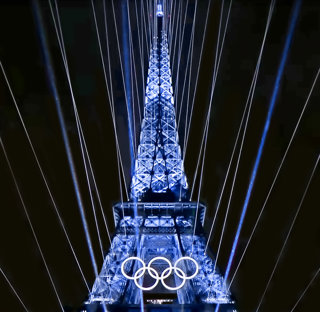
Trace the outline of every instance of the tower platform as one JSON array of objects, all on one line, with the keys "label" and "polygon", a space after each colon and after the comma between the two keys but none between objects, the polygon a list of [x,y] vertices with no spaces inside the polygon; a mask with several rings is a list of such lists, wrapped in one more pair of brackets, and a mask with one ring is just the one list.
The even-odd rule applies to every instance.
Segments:
[{"label": "tower platform", "polygon": [[[156,304],[152,305],[144,306],[142,310],[140,305],[106,305],[107,311],[114,312],[163,312],[212,312],[216,310],[216,304],[209,305],[203,304],[188,304],[184,305],[170,304]],[[220,305],[219,310],[221,312],[237,312],[233,304]],[[88,312],[102,312],[104,311],[100,304],[93,304],[89,307],[87,307],[87,310],[82,310]]]},{"label": "tower platform", "polygon": [[[107,306],[107,311],[141,311],[141,297],[144,304],[144,311],[212,311],[217,303],[221,304],[221,311],[235,312],[233,301],[213,258],[208,255],[206,249],[206,239],[203,229],[206,208],[205,204],[193,202],[127,202],[114,204],[113,208],[114,220],[116,229],[109,252],[106,257],[100,275],[96,280],[89,298],[83,311],[103,311],[103,305]],[[147,268],[150,263],[151,273]],[[143,270],[143,278],[141,274]]]}]

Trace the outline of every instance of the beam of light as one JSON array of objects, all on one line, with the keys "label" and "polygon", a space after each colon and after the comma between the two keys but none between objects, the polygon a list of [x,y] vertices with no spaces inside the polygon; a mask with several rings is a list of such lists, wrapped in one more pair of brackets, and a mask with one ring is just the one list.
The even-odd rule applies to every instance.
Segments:
[{"label": "beam of light", "polygon": [[[141,244],[140,235],[140,231],[138,223],[135,226],[135,231],[137,254],[138,257],[141,257]],[[144,310],[144,299],[143,290],[141,289],[139,289],[139,294],[141,299],[140,302],[140,308],[141,312],[145,311]],[[137,199],[135,198],[133,199],[134,203],[134,210],[133,208],[134,213],[134,217],[137,221],[138,214],[138,210]]]},{"label": "beam of light", "polygon": [[[211,85],[211,91],[208,111],[206,119],[205,126],[202,136],[200,147],[200,149],[193,181],[189,200],[191,200],[193,195],[196,179],[198,174],[198,170],[200,165],[201,155],[202,157],[202,167],[204,166],[205,154],[202,155],[202,151],[207,143],[207,139],[208,135],[207,135],[210,123],[211,112],[212,106],[212,101],[215,89],[218,71],[219,71],[220,62],[224,46],[225,38],[227,29],[233,0],[231,0],[229,6],[228,12],[225,24],[224,32],[222,42],[220,46],[220,50],[218,49],[219,45],[220,37],[220,29],[217,41],[216,55],[218,55],[218,62],[214,66],[213,77]],[[222,9],[220,15],[220,19],[222,19]],[[225,4],[223,0],[222,5]]]},{"label": "beam of light", "polygon": [[98,271],[93,248],[88,226],[86,219],[84,207],[80,191],[80,189],[73,159],[66,127],[61,105],[60,99],[57,88],[56,81],[49,50],[48,46],[41,13],[39,5],[37,1],[33,0],[33,7],[36,24],[39,37],[47,76],[48,84],[55,101],[58,117],[68,161],[77,201],[79,210],[88,247],[92,265],[94,270],[95,276],[98,276]]},{"label": "beam of light", "polygon": [[[110,87],[108,83],[106,65],[104,59],[98,26],[96,15],[95,5],[93,0],[91,0],[91,3],[94,21],[97,36],[100,55],[106,88],[107,94],[109,101],[108,101],[112,118],[112,121],[115,139],[116,147],[117,165],[119,181],[119,185],[121,198],[121,201],[123,204],[122,184],[121,175],[121,171],[124,175],[123,169],[122,160],[120,149],[119,146],[117,130],[115,117],[114,106],[113,93],[111,73],[109,46],[108,34],[106,14],[106,5],[104,0],[103,3],[103,11],[104,19],[105,33],[107,50],[108,70],[110,83]],[[99,204],[104,221],[110,243],[111,245],[111,238],[100,198],[100,195],[93,175],[92,175]],[[124,183],[126,193],[128,198],[126,183]],[[91,163],[90,161],[89,163],[92,173]],[[87,151],[87,153],[89,160],[89,155]],[[124,182],[125,178],[123,174]],[[86,150],[87,150],[86,145],[85,146]]]},{"label": "beam of light", "polygon": [[[120,193],[121,203],[123,204],[123,194],[122,187],[121,172],[123,176],[124,185],[127,197],[128,199],[127,185],[126,187],[125,177],[123,169],[122,158],[118,140],[118,136],[115,117],[114,101],[113,92],[111,73],[111,67],[110,60],[108,32],[106,13],[106,4],[103,0],[103,10],[105,31],[107,54],[108,66],[109,80],[110,86],[109,86],[106,72],[106,65],[105,65],[99,31],[97,22],[95,6],[94,5],[94,1],[92,0],[91,2],[94,20],[97,37],[98,41],[100,56],[102,64],[107,93],[109,99],[109,103],[112,119],[113,126],[115,137],[116,148],[117,162],[118,174]],[[100,200],[100,196],[98,196],[99,202],[102,210],[102,205]],[[111,245],[111,240],[110,235],[108,229],[108,233],[109,239]],[[124,216],[123,205],[122,206],[123,218]],[[126,236],[126,225],[124,229]],[[97,196],[99,193],[97,191]],[[108,228],[106,224],[107,230]]]},{"label": "beam of light", "polygon": [[[183,160],[185,159],[185,155],[187,136],[188,120],[189,112],[190,100],[191,80],[192,76],[193,78],[192,72],[194,56],[194,43],[195,27],[195,23],[197,15],[197,12],[195,12],[194,17],[195,15],[194,20],[192,40],[191,59],[190,65],[189,80],[187,96],[187,102],[186,100],[187,105],[186,116],[185,126],[184,133],[183,154]],[[196,7],[195,11],[197,11],[198,4],[198,0],[196,3]],[[198,66],[200,67],[201,58]],[[210,4],[210,0],[208,4],[209,6]],[[204,38],[205,34],[205,32],[203,35]]]},{"label": "beam of light", "polygon": [[[122,40],[124,64],[124,80],[127,100],[128,120],[130,117],[129,124],[129,129],[131,161],[131,177],[134,173],[136,140],[135,129],[135,119],[134,102],[133,95],[134,97],[133,79],[135,79],[135,84],[139,113],[140,123],[141,121],[141,117],[139,95],[137,83],[137,77],[134,59],[134,51],[132,38],[130,14],[129,9],[129,0],[122,0],[121,6],[122,16]],[[135,228],[135,233],[137,248],[137,254],[139,258],[141,254],[140,237],[138,225]],[[133,202],[133,212],[135,220],[138,216],[138,212],[137,201],[134,197]],[[141,289],[139,289],[140,301],[140,310],[144,311],[144,304],[143,293]],[[142,74],[144,77],[143,66],[143,61],[141,58],[141,49],[140,51],[140,59]],[[149,13],[149,7],[147,1],[147,10]],[[149,32],[151,32],[150,23],[149,24]],[[139,39],[139,46],[143,49],[141,45]],[[137,9],[135,4],[136,15],[137,13]],[[145,89],[143,80],[143,90]],[[123,211],[123,219],[124,217],[124,209]]]},{"label": "beam of light", "polygon": [[134,117],[132,111],[132,105],[133,105],[132,101],[131,78],[131,64],[129,41],[129,31],[127,11],[128,10],[127,5],[127,0],[122,0],[121,4],[122,20],[122,39],[123,53],[124,73],[125,81],[126,97],[126,101],[128,112],[128,120],[129,142],[130,147],[131,169],[131,175],[133,175],[135,158],[134,153],[135,148],[134,144],[133,121]]},{"label": "beam of light", "polygon": [[1,70],[3,74],[15,107],[27,139],[38,168],[40,172],[41,178],[42,178],[53,206],[54,210],[56,214],[60,225],[62,229],[73,256],[81,275],[84,282],[89,292],[90,290],[77,256],[74,249],[68,234],[57,205],[50,189],[49,184],[43,170],[37,155],[24,121],[18,106],[10,84],[5,71],[3,67],[1,60],[0,63]]},{"label": "beam of light", "polygon": [[143,43],[143,31],[140,26],[139,22],[137,4],[137,0],[134,0],[135,8],[135,13],[137,28],[138,42],[139,46],[140,64],[141,74],[142,80],[141,78],[142,84],[142,94],[141,98],[143,99],[145,92],[145,83],[144,66],[144,62]]},{"label": "beam of light", "polygon": [[[148,39],[148,34],[146,22],[146,16],[144,6],[144,0],[141,0],[141,17],[143,26],[142,31],[143,33],[142,38],[144,37],[145,42],[146,46],[147,57],[149,60],[150,54],[150,43]],[[148,16],[147,17],[148,19]]]},{"label": "beam of light", "polygon": [[173,2],[175,1],[170,1],[170,9],[168,9],[168,17],[167,28],[168,40],[168,44],[170,41],[169,50],[171,46],[172,27],[172,20],[175,8],[175,6],[173,6]]},{"label": "beam of light", "polygon": [[[189,82],[188,86],[188,90],[190,91],[190,83],[191,79],[193,55],[194,39],[196,20],[197,15],[198,1],[195,3],[195,7],[192,21],[193,21],[191,33],[188,50],[187,59],[184,75],[184,79],[181,97],[181,103],[178,116],[177,128],[179,129],[181,115],[182,115],[183,100],[185,92],[186,86],[187,77],[189,78],[188,81]],[[187,110],[185,119],[187,120],[188,115],[189,101],[189,93],[190,92],[188,92],[186,104],[186,110]],[[185,143],[185,133],[184,135],[184,141]],[[184,143],[183,148],[184,148],[185,144]],[[186,126],[187,122],[185,122]]]},{"label": "beam of light", "polygon": [[269,278],[263,293],[259,302],[257,308],[255,312],[258,312],[265,296],[267,291],[275,272],[280,260],[282,256],[288,241],[296,220],[298,216],[302,206],[304,200],[307,193],[313,177],[318,165],[320,157],[320,154],[319,154],[310,176],[308,180],[307,184],[302,196],[295,214],[290,225],[290,227],[287,234],[281,249],[279,253],[275,264]]},{"label": "beam of light", "polygon": [[[27,208],[18,184],[9,159],[5,148],[2,140],[0,137],[0,144],[2,148],[8,167],[15,186],[17,192],[21,203],[30,228],[32,233],[32,235],[35,241],[42,260],[49,278],[50,282],[58,301],[58,303],[62,311],[64,311],[64,310],[61,299],[58,292],[51,273],[46,260],[44,254],[40,245],[38,237],[36,233],[32,222]],[[24,305],[20,299],[19,295],[18,297],[19,299],[23,305],[24,307]],[[11,287],[11,283],[7,280],[9,283]],[[15,294],[17,295],[16,291]]]},{"label": "beam of light", "polygon": [[87,167],[91,162],[86,146],[85,136],[84,136],[80,119],[77,109],[70,74],[66,52],[64,42],[62,29],[58,7],[57,0],[54,0],[55,6],[56,15],[54,14],[53,7],[50,0],[48,0],[49,4],[52,18],[53,20],[57,38],[58,41],[67,79],[71,97],[72,101],[75,118],[76,121],[77,131],[80,147],[82,159],[84,166],[89,193],[91,205],[93,213],[99,243],[102,259],[102,261],[104,256],[102,242],[99,227],[96,214],[96,208],[93,197],[92,186],[91,179],[94,178],[94,174],[93,170],[90,170],[91,166]]},{"label": "beam of light", "polygon": [[[104,212],[102,203],[99,190],[97,185],[93,169],[92,164],[88,150],[86,144],[84,144],[84,147],[90,171],[89,170],[91,180],[92,180],[94,187],[99,206],[103,219],[105,227],[110,245],[111,247],[111,240],[110,231],[108,226],[107,219]],[[82,140],[85,142],[83,133],[82,128],[80,128],[81,136]],[[79,115],[77,118],[79,119]]]},{"label": "beam of light", "polygon": [[207,28],[209,13],[210,12],[211,0],[209,0],[208,4],[206,17],[205,21],[205,25],[202,38],[201,47],[198,65],[197,70],[193,95],[191,107],[189,120],[186,123],[188,128],[186,137],[186,141],[184,145],[183,158],[184,160],[185,158],[186,152],[188,144],[188,140],[190,131],[193,114],[193,110],[194,106],[196,92],[198,84],[198,80],[200,69],[200,68],[202,61],[202,57],[205,37],[207,32]]},{"label": "beam of light", "polygon": [[[174,93],[174,102],[176,102],[176,106],[178,109],[178,102],[177,100],[179,92],[179,86],[180,70],[181,58],[183,45],[184,39],[185,28],[187,15],[189,3],[189,0],[187,0],[185,9],[183,22],[182,33],[180,28],[179,48],[178,53],[177,66],[175,78]],[[172,71],[174,68],[174,63],[172,66]],[[181,101],[180,105],[182,105],[182,98]],[[180,21],[182,22],[182,18]]]},{"label": "beam of light", "polygon": [[8,278],[4,271],[3,271],[1,267],[0,266],[0,271],[6,281],[15,295],[16,297],[19,301],[26,312],[29,312],[28,308],[26,306],[17,292],[15,288]]},{"label": "beam of light", "polygon": [[[143,94],[142,99],[145,93],[145,75],[144,71],[145,65],[144,66],[145,59],[144,57],[145,51],[144,47],[148,48],[147,47],[147,41],[145,44],[144,35],[144,25],[143,20],[144,22],[143,11],[143,7],[144,6],[140,5],[140,20],[137,19],[137,25],[140,26],[141,38],[141,63],[142,68],[143,84],[144,88],[143,90]],[[139,0],[135,0],[135,4],[137,4],[137,1]]]},{"label": "beam of light", "polygon": [[[171,67],[172,77],[174,73],[175,58],[176,59],[175,55],[176,55],[177,40],[179,27],[181,18],[182,18],[182,8],[181,1],[179,1],[179,6],[178,6],[176,22],[175,31],[173,29],[173,32],[175,32],[174,39],[174,43],[170,44],[170,49],[173,56],[172,57],[172,69]],[[173,41],[173,36],[172,39]],[[174,104],[176,105],[176,103]],[[178,107],[174,107],[176,108]]]},{"label": "beam of light", "polygon": [[[131,78],[133,97],[136,93],[136,104],[138,108],[138,113],[140,125],[142,119],[142,115],[140,104],[140,100],[138,88],[137,72],[136,67],[134,48],[132,36],[131,23],[130,13],[129,11],[130,5],[129,7],[129,3],[127,0],[127,11],[129,30],[129,35],[130,54],[131,66]],[[134,145],[135,149],[137,145],[136,140],[136,125],[135,118],[136,114],[134,109],[135,107],[135,103],[134,98],[132,102],[133,112],[133,129]],[[141,57],[139,54],[140,58],[140,62],[141,61]],[[139,51],[139,47],[137,50]],[[135,85],[135,89],[134,91],[134,87]],[[134,79],[134,84],[133,82]]]},{"label": "beam of light", "polygon": [[[215,271],[218,260],[226,227],[232,198],[236,180],[238,172],[240,161],[242,154],[245,137],[250,115],[253,99],[253,97],[256,85],[258,74],[258,67],[255,72],[248,98],[244,112],[243,117],[246,114],[246,118],[242,137],[239,149],[238,157],[237,157],[235,170],[234,175],[232,181],[230,193],[228,200],[226,211],[224,219],[221,233],[218,246],[215,262],[214,269]],[[222,191],[219,197],[219,200],[215,215],[216,218],[220,205],[223,193],[225,184],[228,178],[228,174],[227,174],[225,178],[223,186]],[[228,168],[229,170],[232,162],[232,156]],[[241,125],[239,128],[238,135],[241,131]],[[235,151],[237,144],[235,144],[233,151]],[[227,173],[229,173],[228,169]],[[247,115],[246,112],[247,110]]]},{"label": "beam of light", "polygon": [[227,180],[228,180],[230,169],[233,162],[233,158],[235,154],[236,149],[242,128],[243,128],[242,136],[239,149],[238,156],[236,160],[236,165],[233,177],[232,182],[230,193],[228,200],[226,211],[224,219],[215,261],[215,269],[217,264],[224,235],[228,217],[235,184],[238,172],[240,160],[242,156],[243,147],[247,131],[247,128],[249,121],[253,99],[255,93],[256,85],[260,68],[262,56],[264,49],[266,37],[268,32],[274,7],[275,0],[271,0],[266,25],[261,46],[252,81],[250,87],[245,106],[236,138],[227,171],[219,197],[219,198],[209,235],[206,248],[209,244],[212,232],[221,203],[221,200],[223,196]]},{"label": "beam of light", "polygon": [[277,98],[278,93],[282,76],[286,62],[293,36],[294,31],[298,16],[301,4],[301,0],[296,0],[294,4],[289,26],[284,47],[282,53],[280,64],[278,68],[277,74],[270,102],[267,116],[256,158],[251,175],[249,185],[243,206],[239,222],[234,240],[228,262],[224,278],[227,279],[230,272],[231,267],[237,246],[241,230],[251,195],[262,154],[266,138],[269,128],[272,115]]},{"label": "beam of light", "polygon": [[[116,143],[117,153],[117,157],[118,169],[120,163],[121,173],[119,171],[119,180],[120,188],[121,202],[123,203],[121,175],[122,172],[122,177],[127,199],[129,200],[129,196],[127,188],[126,177],[125,179],[124,169],[120,147],[118,138],[116,122],[115,117],[115,110],[114,99],[113,86],[111,74],[110,50],[109,47],[109,35],[107,23],[106,5],[106,1],[103,1],[104,24],[105,28],[105,33],[107,52],[108,65],[109,81],[110,86],[108,88],[107,77],[106,82],[107,91],[110,101],[109,100],[110,105],[110,109],[112,114],[112,119],[114,128]],[[98,37],[99,39],[99,33],[98,28],[96,23],[96,28]],[[95,10],[93,12],[95,17]],[[95,18],[95,22],[96,22],[96,18]],[[102,55],[102,49],[101,52]],[[94,9],[94,5],[93,8]]]},{"label": "beam of light", "polygon": [[[220,12],[219,26],[218,30],[218,34],[217,45],[216,50],[219,51],[219,47],[221,31],[222,22],[224,7],[224,0],[222,0]],[[217,70],[216,72],[217,66],[217,61],[218,53],[215,53],[214,67],[214,71],[213,75],[215,80],[216,78]]]},{"label": "beam of light", "polygon": [[[107,77],[105,75],[105,80],[108,94],[109,98],[110,107],[115,135],[116,142],[117,156],[118,177],[119,181],[120,192],[120,196],[123,219],[125,215],[124,212],[123,201],[123,191],[122,187],[121,172],[123,178],[126,195],[129,201],[129,194],[128,194],[123,165],[122,160],[120,148],[118,138],[116,122],[115,117],[115,112],[114,97],[112,80],[111,73],[110,51],[109,46],[109,33],[108,31],[107,20],[106,1],[103,1],[103,9],[104,21],[105,33],[107,52],[108,66],[109,78],[109,82],[110,86],[108,87]],[[96,17],[93,0],[92,4],[97,34],[98,38],[100,37],[96,20]],[[104,64],[102,54],[102,49],[100,49],[101,57],[103,65]],[[125,236],[127,231],[125,224],[124,229]],[[98,40],[99,44],[101,40]]]},{"label": "beam of light", "polygon": [[[133,67],[135,67],[135,61],[134,54],[131,48],[132,38],[131,24],[130,15],[129,9],[130,9],[129,1],[127,0],[126,1],[126,7],[128,31],[128,35],[129,39],[127,43],[129,46],[129,58],[130,72],[129,70],[130,75],[129,76],[131,84],[131,103],[132,115],[131,113],[132,118],[131,122],[133,126],[132,129],[133,142],[134,152],[134,156],[136,153],[136,145],[137,147],[136,138],[136,120],[135,103],[140,100],[139,99],[135,99],[134,80],[134,76],[135,78],[135,83],[136,81],[136,77],[133,72]],[[140,118],[140,113],[139,116]]]},{"label": "beam of light", "polygon": [[317,277],[320,272],[320,266],[314,275],[299,297],[297,301],[294,305],[290,311],[291,312],[293,312],[297,306],[308,290],[309,288]]},{"label": "beam of light", "polygon": [[256,229],[258,225],[265,208],[278,177],[285,160],[294,138],[301,121],[302,118],[310,98],[312,94],[320,73],[320,66],[315,77],[313,81],[312,86],[310,90],[299,117],[286,149],[279,166],[277,170],[276,174],[269,189],[268,193],[261,209],[258,216],[254,226],[243,252],[236,268],[230,281],[229,288],[230,288],[244,257],[249,246]]},{"label": "beam of light", "polygon": [[[115,14],[114,1],[111,1],[113,18],[115,28],[117,45],[118,52],[121,71],[122,80],[123,84],[126,106],[128,120],[129,142],[129,148],[130,152],[131,160],[130,164],[131,166],[130,170],[132,175],[134,168],[134,146],[132,128],[132,120],[131,99],[131,94],[130,70],[129,61],[127,65],[126,64],[130,55],[130,52],[128,46],[128,27],[124,28],[123,35],[122,39],[127,42],[123,44],[124,62],[125,64],[123,64],[120,47],[118,28],[117,22]],[[121,6],[122,16],[122,23],[124,24],[127,19],[126,16],[126,8],[124,0],[122,0]],[[129,104],[127,92],[130,92],[130,102]],[[129,75],[128,81],[125,77],[125,75]],[[126,66],[126,70],[124,74],[124,68]]]},{"label": "beam of light", "polygon": [[[170,60],[172,56],[172,43],[174,35],[175,27],[175,22],[178,18],[175,16],[178,15],[177,1],[173,1],[175,2],[172,14],[170,16],[171,23],[170,30],[170,34],[169,41],[168,46],[169,44]],[[180,2],[179,3],[180,5]]]},{"label": "beam of light", "polygon": [[151,5],[150,0],[146,0],[146,8],[147,24],[148,24],[147,26],[149,30],[149,38],[150,44],[152,47],[153,35],[152,23],[151,20],[150,22],[152,15],[150,11],[150,7]]},{"label": "beam of light", "polygon": [[[193,235],[192,242],[192,250],[193,252],[194,243],[193,245],[198,215],[198,211],[201,191],[203,178],[204,168],[208,138],[208,132],[210,124],[210,120],[214,93],[217,79],[218,69],[219,71],[220,62],[224,46],[225,38],[229,20],[232,4],[232,0],[230,2],[224,30],[223,38],[221,44],[219,51],[220,32],[219,30],[219,35],[217,43],[216,55],[218,55],[218,60],[214,67],[213,76],[211,87],[211,91],[208,110],[205,127],[200,148],[200,151],[198,159],[197,167],[190,197],[191,198],[194,188],[195,183],[195,179],[197,175],[198,166],[200,162],[202,147],[203,149],[202,158],[202,162],[200,174],[200,178],[198,190],[197,205],[195,219]],[[222,14],[223,10],[221,10],[220,22],[222,18]],[[222,8],[224,4],[224,0],[222,6]]]},{"label": "beam of light", "polygon": [[[110,90],[110,93],[108,92],[109,97],[110,101],[110,106],[115,134],[116,141],[117,157],[118,175],[120,191],[120,195],[123,218],[124,220],[123,194],[121,175],[122,172],[124,184],[127,199],[129,199],[129,195],[127,189],[127,188],[122,161],[121,153],[118,139],[116,123],[115,116],[115,109],[114,100],[113,87],[111,73],[110,53],[109,48],[109,37],[108,33],[106,7],[105,0],[103,3],[104,19],[106,42],[107,49],[108,67],[110,87],[108,88],[107,78],[106,81],[107,90]],[[124,228],[125,236],[127,232],[126,226]],[[99,33],[97,27],[97,34]]]}]

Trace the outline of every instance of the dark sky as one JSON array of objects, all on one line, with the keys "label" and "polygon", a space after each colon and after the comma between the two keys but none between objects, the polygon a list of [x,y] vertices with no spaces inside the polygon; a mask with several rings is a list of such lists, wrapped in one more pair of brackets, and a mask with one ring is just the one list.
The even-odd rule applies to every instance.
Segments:
[{"label": "dark sky", "polygon": [[[31,3],[22,1],[2,1],[0,5],[0,56],[34,146],[82,267],[90,285],[95,281],[82,227],[53,98],[48,87],[45,69]],[[208,206],[205,230],[209,230],[226,172],[259,52],[268,13],[269,1],[249,1],[233,0],[213,101],[201,198]],[[120,197],[114,135],[90,1],[59,1],[60,14],[75,97],[109,227],[114,229],[111,207]],[[239,311],[254,311],[261,296],[299,203],[320,150],[320,126],[319,81],[311,97],[262,219],[231,289],[238,303]],[[275,108],[235,259],[237,263],[250,234],[294,129],[320,63],[320,4],[316,1],[303,1],[283,75]],[[24,133],[2,74],[0,78],[0,134],[8,153],[16,177],[64,306],[78,307],[86,297],[87,292],[61,229]],[[57,302],[25,216],[4,157],[0,151],[0,201],[1,205],[0,236],[1,251],[0,264],[31,311],[58,311]],[[288,27],[293,1],[277,1],[267,38],[243,151],[218,266],[224,272],[236,229],[262,132]],[[286,249],[261,307],[261,311],[289,311],[320,265],[319,185],[320,178],[318,169],[310,186]],[[190,186],[193,179],[208,105],[217,37],[221,2],[213,1],[210,12],[204,52],[201,66],[185,166]],[[82,163],[70,95],[47,1],[40,3],[58,87],[99,267],[102,263]],[[106,0],[113,87],[116,103],[116,116],[118,132],[128,185],[130,175],[127,118],[117,45],[110,2]],[[182,119],[179,134],[183,139],[186,99],[181,94],[185,72],[194,1],[190,0],[180,66],[178,108],[182,104]],[[195,77],[208,2],[200,0],[195,34],[194,65],[190,91],[194,92]],[[318,309],[317,296],[320,290],[320,278],[317,279],[295,311],[314,311]],[[21,311],[21,307],[2,276],[0,282],[2,310]],[[134,10],[134,2],[129,0],[140,101],[142,101],[141,63],[139,58]],[[229,178],[211,245],[213,253],[217,249],[232,178]],[[123,56],[121,12],[120,1],[116,1],[116,12],[121,50]],[[97,17],[101,32],[103,25],[102,2],[97,1]],[[109,247],[106,233],[102,230],[105,249]],[[177,59],[173,71],[173,82],[177,80]],[[102,47],[106,54],[106,44],[103,36]],[[148,61],[145,56],[144,61],[146,74]],[[138,139],[139,123],[136,132]]]}]

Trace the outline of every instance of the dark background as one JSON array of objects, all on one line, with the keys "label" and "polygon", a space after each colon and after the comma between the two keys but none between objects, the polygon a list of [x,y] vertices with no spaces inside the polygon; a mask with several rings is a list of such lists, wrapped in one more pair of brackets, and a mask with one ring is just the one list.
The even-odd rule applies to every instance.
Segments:
[{"label": "dark background", "polygon": [[[89,284],[93,285],[94,279],[58,121],[53,98],[49,90],[31,2],[2,1],[0,7],[0,56],[38,156]],[[246,1],[234,0],[231,11],[213,104],[201,199],[209,205],[205,227],[209,230],[228,164],[256,63],[268,13],[269,1]],[[113,229],[111,206],[120,199],[114,136],[90,1],[59,1],[60,14],[75,96],[109,227]],[[319,82],[318,82],[300,124],[298,131],[270,198],[265,212],[231,289],[237,301],[240,311],[252,311],[256,308],[301,198],[312,169],[319,154],[320,130]],[[297,121],[320,63],[320,6],[318,1],[303,1],[293,40],[282,79],[275,109],[234,263],[238,261],[268,191]],[[86,297],[87,292],[61,229],[27,141],[2,74],[0,80],[0,132],[26,204],[64,306],[78,307]],[[58,305],[18,197],[2,151],[0,157],[0,193],[1,215],[0,225],[1,267],[6,273],[30,311],[59,311]],[[224,271],[237,225],[262,131],[285,39],[293,1],[277,1],[266,44],[243,152],[218,266]],[[319,187],[320,179],[318,169],[307,194],[286,249],[261,307],[261,311],[289,311],[320,265]],[[185,161],[185,169],[191,185],[195,169],[208,104],[218,29],[221,1],[214,1],[211,9],[193,116],[189,145]],[[99,267],[102,263],[95,230],[80,152],[70,95],[47,2],[40,2],[71,144]],[[119,61],[110,3],[106,0],[114,90],[116,98],[117,127],[128,185],[130,178],[127,119]],[[21,306],[2,277],[0,281],[1,311],[22,311]],[[319,278],[313,284],[295,311],[318,311]],[[199,6],[195,45],[194,66],[198,64],[207,3],[201,0]],[[217,249],[231,184],[230,177],[211,244],[213,252]],[[190,1],[180,69],[183,78],[192,19],[194,1]],[[115,1],[118,30],[122,34],[120,1]],[[96,3],[98,21],[102,29],[103,16],[101,2]],[[183,139],[185,106],[179,133]],[[133,40],[137,40],[136,24],[132,22]],[[139,55],[135,47],[136,67],[140,70]],[[102,229],[105,249],[110,245]],[[141,74],[138,78],[142,102]],[[173,81],[176,82],[176,65],[173,69]],[[186,100],[179,94],[178,105]],[[145,72],[149,61],[144,58]],[[193,73],[191,89],[195,82]],[[179,90],[183,87],[180,77]],[[130,11],[134,2],[130,1]]]}]

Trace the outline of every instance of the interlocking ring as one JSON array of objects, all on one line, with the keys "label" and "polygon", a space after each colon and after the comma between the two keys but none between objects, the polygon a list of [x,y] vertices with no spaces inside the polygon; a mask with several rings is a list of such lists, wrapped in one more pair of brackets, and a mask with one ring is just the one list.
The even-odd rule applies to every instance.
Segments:
[{"label": "interlocking ring", "polygon": [[[148,272],[151,276],[150,272],[153,271],[154,271],[157,277],[155,278],[155,282],[152,286],[148,287],[144,287],[138,283],[138,278],[136,279],[134,279],[134,281],[137,287],[143,290],[148,291],[149,291],[155,288],[158,284],[160,279],[159,276],[158,272],[154,269],[152,268],[148,268]],[[145,272],[145,267],[142,268],[138,269],[136,273],[137,275],[140,270],[144,269]]]},{"label": "interlocking ring", "polygon": [[[186,280],[186,276],[185,273],[181,270],[183,269],[177,268],[175,268],[175,273],[177,269],[177,271],[181,271],[181,272],[184,277],[182,278],[183,280],[181,284],[179,286],[173,287],[168,286],[164,281],[164,279],[161,280],[162,283],[164,287],[168,289],[169,290],[177,290],[183,287],[187,279]],[[171,268],[167,268],[162,272],[161,277],[163,276],[167,269],[168,270]]]},{"label": "interlocking ring", "polygon": [[[130,257],[123,261],[123,262],[121,266],[121,271],[124,276],[128,279],[133,280],[138,279],[144,275],[146,269],[144,261],[141,258],[137,257]],[[141,264],[142,262],[143,267],[138,270],[143,269],[141,275],[137,274],[137,271],[133,277],[126,274],[124,270],[124,267],[127,262],[131,260],[138,260]]]},{"label": "interlocking ring", "polygon": [[[183,278],[188,280],[193,278],[198,274],[199,268],[198,264],[195,259],[192,258],[188,256],[186,256],[178,259],[175,263],[173,268],[178,277]],[[194,273],[190,276],[185,276],[185,274],[184,273],[184,277],[179,275],[178,270],[177,264],[183,260],[188,260],[192,261],[195,265],[196,269]]]},{"label": "interlocking ring", "polygon": [[[140,289],[145,291],[149,291],[153,289],[157,286],[160,280],[165,288],[169,290],[177,290],[181,288],[185,285],[186,281],[192,279],[198,274],[199,268],[198,264],[196,260],[188,256],[180,257],[175,263],[173,267],[171,263],[166,257],[159,256],[150,260],[147,266],[141,258],[137,257],[130,257],[123,261],[121,268],[122,273],[127,279],[134,280],[135,285]],[[135,260],[139,261],[143,266],[137,270],[133,276],[129,276],[124,269],[126,263],[131,260]],[[193,262],[195,266],[195,271],[192,275],[188,276],[186,274],[182,269],[177,266],[182,260],[186,261],[189,260]],[[181,284],[175,287],[168,286],[165,282],[165,279],[169,277],[172,273],[173,272],[182,280]],[[146,270],[150,276],[155,280],[154,284],[148,287],[145,287],[139,284],[140,278],[144,275]],[[158,272],[151,266],[156,260],[161,260],[167,263],[168,267],[162,272],[160,277]]]},{"label": "interlocking ring", "polygon": [[[163,278],[161,274],[161,278],[165,279],[166,278],[170,276],[172,272],[172,268],[173,270],[171,263],[167,258],[161,256],[157,256],[159,257],[156,257],[151,260],[150,261],[147,267],[147,268],[149,275],[153,277],[153,278],[157,278],[150,273],[152,272],[149,272],[150,267],[151,269],[151,265],[154,261],[158,260],[162,260],[168,263],[169,266],[170,267],[165,270],[170,269],[169,274],[165,276]],[[159,274],[157,272],[157,274],[159,278]]]}]

